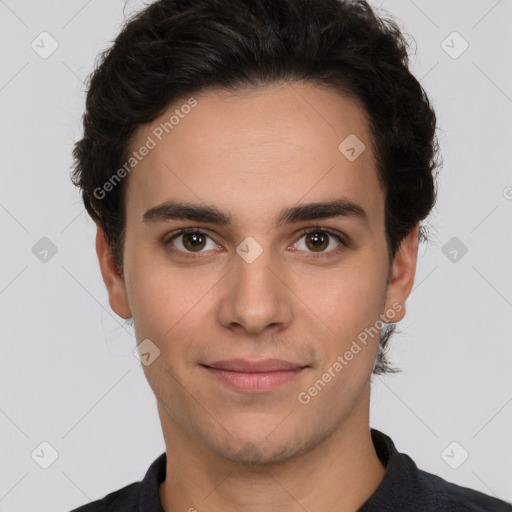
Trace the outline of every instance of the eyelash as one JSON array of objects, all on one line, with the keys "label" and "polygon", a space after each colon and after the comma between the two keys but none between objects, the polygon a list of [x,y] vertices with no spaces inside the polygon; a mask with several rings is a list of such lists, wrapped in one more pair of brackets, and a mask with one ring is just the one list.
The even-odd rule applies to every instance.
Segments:
[{"label": "eyelash", "polygon": [[[336,248],[327,252],[322,252],[317,254],[311,253],[306,257],[314,259],[334,256],[351,245],[340,234],[327,228],[314,227],[312,228],[306,228],[301,231],[301,235],[299,239],[306,235],[313,233],[325,233],[335,238],[341,244]],[[183,251],[173,248],[171,242],[174,239],[184,234],[195,233],[207,236],[207,237],[211,238],[209,234],[197,228],[183,228],[169,236],[165,237],[164,242],[165,247],[172,253],[187,258],[195,258],[202,257],[200,253],[184,253]]]}]

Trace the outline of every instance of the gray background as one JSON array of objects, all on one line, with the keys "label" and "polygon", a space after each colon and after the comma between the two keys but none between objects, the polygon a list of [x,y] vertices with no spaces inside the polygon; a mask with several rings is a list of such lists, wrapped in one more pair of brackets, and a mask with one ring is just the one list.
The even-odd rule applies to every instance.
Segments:
[{"label": "gray background", "polygon": [[[94,251],[94,227],[69,180],[72,143],[80,137],[84,97],[83,80],[92,69],[96,55],[117,35],[125,16],[144,5],[135,1],[65,0],[0,0],[0,136],[1,150],[0,224],[1,228],[0,305],[1,316],[0,401],[0,512],[66,511],[142,478],[151,462],[165,449],[153,394],[132,351],[135,346],[133,332],[110,309]],[[511,227],[512,211],[512,172],[510,163],[512,99],[511,52],[512,0],[452,1],[389,0],[372,2],[390,12],[418,43],[411,67],[429,93],[438,115],[444,167],[440,173],[438,205],[429,220],[430,242],[420,247],[416,282],[407,304],[407,314],[393,340],[392,360],[404,373],[373,379],[371,425],[387,433],[422,468],[451,481],[512,501],[512,407],[510,321],[512,317]],[[46,470],[39,466],[51,463],[52,450],[42,442],[50,443],[58,457]],[[50,51],[53,38],[60,46],[51,56],[39,54]],[[460,56],[466,40],[470,47]]]}]

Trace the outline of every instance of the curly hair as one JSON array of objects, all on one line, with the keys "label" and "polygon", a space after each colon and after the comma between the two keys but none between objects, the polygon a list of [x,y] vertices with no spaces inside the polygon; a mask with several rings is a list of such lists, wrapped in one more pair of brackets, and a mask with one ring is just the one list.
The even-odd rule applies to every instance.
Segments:
[{"label": "curly hair", "polygon": [[[393,261],[401,241],[434,207],[436,196],[435,172],[440,163],[436,131],[436,116],[426,93],[409,69],[408,54],[409,43],[392,18],[378,15],[366,1],[334,0],[159,0],[147,6],[127,20],[112,46],[99,55],[93,72],[89,77],[83,125],[83,138],[76,143],[73,152],[72,182],[80,189],[87,213],[105,232],[121,275],[123,271],[123,250],[126,216],[124,199],[127,179],[123,180],[106,194],[95,194],[129,158],[128,149],[131,138],[138,126],[155,121],[175,100],[207,90],[231,90],[267,86],[280,82],[302,82],[332,89],[356,100],[368,117],[377,163],[377,175],[385,193],[385,227],[389,261]],[[391,367],[386,357],[387,344],[396,324],[389,324],[382,330],[378,356],[372,373],[379,374],[400,371]],[[419,227],[419,241],[426,240],[424,225]]]}]

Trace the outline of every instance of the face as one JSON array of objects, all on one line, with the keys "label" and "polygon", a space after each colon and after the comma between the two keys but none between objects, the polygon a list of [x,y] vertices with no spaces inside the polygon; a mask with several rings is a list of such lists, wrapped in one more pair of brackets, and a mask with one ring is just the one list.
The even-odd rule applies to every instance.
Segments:
[{"label": "face", "polygon": [[122,317],[133,317],[138,344],[145,340],[150,353],[160,355],[142,368],[156,396],[164,433],[234,461],[272,462],[288,460],[311,449],[343,426],[367,427],[369,383],[378,348],[382,320],[396,323],[405,313],[404,302],[412,286],[416,257],[417,230],[412,233],[389,267],[384,227],[384,191],[379,184],[369,130],[364,113],[353,100],[314,86],[297,84],[234,92],[209,91],[177,103],[156,121],[139,129],[131,141],[131,150],[153,146],[129,174],[126,192],[127,213],[123,277],[112,271],[105,242],[98,230],[98,253],[112,308]]}]

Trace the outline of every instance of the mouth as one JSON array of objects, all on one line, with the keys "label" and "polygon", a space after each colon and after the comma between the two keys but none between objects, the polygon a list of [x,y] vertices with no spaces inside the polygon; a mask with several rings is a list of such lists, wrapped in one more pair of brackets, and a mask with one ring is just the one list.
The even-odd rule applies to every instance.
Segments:
[{"label": "mouth", "polygon": [[229,387],[244,392],[262,392],[269,391],[291,381],[306,370],[309,366],[276,359],[270,359],[259,361],[252,361],[241,359],[232,359],[234,360],[219,361],[200,365],[211,375]]}]

